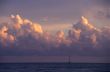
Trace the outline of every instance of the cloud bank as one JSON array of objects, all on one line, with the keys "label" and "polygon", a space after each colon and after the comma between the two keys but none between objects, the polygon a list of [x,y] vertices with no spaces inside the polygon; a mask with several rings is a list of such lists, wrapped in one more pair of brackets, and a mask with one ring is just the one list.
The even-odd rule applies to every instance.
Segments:
[{"label": "cloud bank", "polygon": [[11,22],[1,23],[0,26],[0,55],[3,56],[22,56],[29,55],[27,56],[34,55],[48,56],[53,55],[57,56],[62,55],[71,55],[88,56],[101,56],[101,57],[105,56],[109,57],[110,55],[109,50],[110,52],[110,43],[109,45],[110,40],[109,35],[110,37],[110,27],[104,27],[99,29],[94,26],[90,23],[89,23],[88,19],[83,16],[82,16],[76,24],[73,24],[73,25],[68,31],[67,35],[61,30],[55,33],[56,34],[50,34],[52,33],[43,30],[40,24],[36,23],[33,22],[20,16],[21,15],[12,15],[8,18],[10,18]]}]

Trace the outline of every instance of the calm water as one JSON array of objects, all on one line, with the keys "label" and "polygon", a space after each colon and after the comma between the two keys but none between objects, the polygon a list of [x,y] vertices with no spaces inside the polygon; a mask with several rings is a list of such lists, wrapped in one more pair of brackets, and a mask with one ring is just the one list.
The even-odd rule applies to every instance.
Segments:
[{"label": "calm water", "polygon": [[89,63],[70,63],[72,64],[64,63],[0,63],[0,72],[110,72],[110,64],[106,64],[102,63],[104,64]]}]

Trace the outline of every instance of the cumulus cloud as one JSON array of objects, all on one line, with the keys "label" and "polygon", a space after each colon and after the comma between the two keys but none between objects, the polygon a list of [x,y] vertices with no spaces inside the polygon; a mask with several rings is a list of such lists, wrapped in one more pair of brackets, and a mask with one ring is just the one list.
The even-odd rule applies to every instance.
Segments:
[{"label": "cumulus cloud", "polygon": [[0,26],[0,30],[1,28],[0,32],[1,42],[2,44],[4,42],[5,44],[7,39],[10,43],[11,42],[13,41],[15,44],[17,40],[18,42],[20,37],[25,37],[29,35],[30,34],[34,36],[40,34],[44,33],[43,32],[43,31],[40,25],[36,23],[34,23],[27,19],[23,18],[18,15],[13,16],[15,15],[11,15],[10,18],[11,22],[9,23],[1,23]]},{"label": "cumulus cloud", "polygon": [[[55,33],[57,34],[52,34],[48,32],[43,31],[43,30],[40,24],[36,23],[34,23],[31,21],[22,17],[19,15],[11,15],[10,19],[11,19],[12,22],[3,24],[5,23],[0,24],[0,55],[12,55],[7,53],[13,52],[11,53],[14,55],[71,55],[81,55],[104,56],[110,56],[109,52],[108,54],[107,52],[110,50],[110,46],[109,44],[110,40],[109,35],[110,37],[110,28],[108,27],[104,27],[101,29],[99,29],[92,25],[88,20],[88,19],[83,16],[80,18],[78,22],[71,27],[71,29],[68,29],[68,33],[69,34],[65,35],[65,32],[61,31],[61,30]],[[12,48],[14,49],[9,49]]]}]

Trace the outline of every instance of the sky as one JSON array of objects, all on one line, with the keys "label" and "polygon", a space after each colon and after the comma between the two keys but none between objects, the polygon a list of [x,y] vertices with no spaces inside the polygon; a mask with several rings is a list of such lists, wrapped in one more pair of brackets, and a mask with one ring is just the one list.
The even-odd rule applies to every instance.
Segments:
[{"label": "sky", "polygon": [[[76,22],[80,17],[84,15],[85,16],[98,27],[103,26],[103,24],[101,24],[106,22],[105,26],[106,25],[109,25],[109,20],[105,18],[106,17],[102,15],[102,16],[97,15],[97,12],[106,8],[104,7],[110,4],[105,4],[110,2],[107,0],[103,1],[105,0],[82,0],[84,1],[80,0],[51,0],[23,0],[24,1],[18,0],[1,0],[0,9],[1,9],[0,11],[0,15],[1,17],[8,16],[12,14],[20,14],[20,15],[29,19],[35,22],[37,22],[44,25],[45,24],[51,24],[49,25],[56,24],[74,24],[74,22]],[[104,9],[104,13],[105,13],[105,10]],[[107,8],[110,6],[106,7]],[[100,22],[101,20],[102,22]]]},{"label": "sky", "polygon": [[72,0],[66,1],[68,0],[62,0],[64,1],[60,0],[59,1],[57,0],[44,0],[46,1],[42,0],[22,0],[24,1],[18,0],[20,1],[16,0],[13,0],[7,1],[7,0],[0,3],[2,3],[1,5],[1,9],[4,9],[0,11],[3,12],[0,14],[4,16],[5,15],[13,14],[17,14],[17,13],[24,16],[28,18],[31,18],[35,20],[38,20],[39,18],[46,17],[48,18],[49,16],[50,19],[55,17],[55,18],[59,17],[57,18],[63,18],[61,19],[65,20],[65,18],[73,18],[73,16],[76,16],[77,18],[76,14],[78,15],[79,13],[79,17],[82,13],[84,8],[85,10],[87,7],[88,1],[82,2],[84,1],[79,0],[75,1],[76,0]]},{"label": "sky", "polygon": [[[25,17],[35,21],[40,21],[38,22],[42,21],[43,17],[44,18],[50,19],[49,23],[50,21],[50,23],[55,21],[56,20],[60,22],[68,22],[80,17],[81,16],[85,14],[83,13],[86,13],[92,6],[93,8],[95,4],[96,3],[91,0],[67,0],[69,1],[65,0],[44,0],[46,1],[42,0],[22,0],[24,1],[18,0],[1,0],[1,12],[0,16],[7,16],[11,14],[19,14]],[[43,20],[46,21],[45,19]]]},{"label": "sky", "polygon": [[[0,57],[4,59],[2,60],[1,58],[0,62],[25,62],[23,61],[32,62],[37,62],[41,61],[38,59],[42,59],[41,62],[52,62],[50,61],[57,62],[64,62],[68,59],[64,57],[67,57],[69,54],[72,58],[72,62],[109,62],[110,57],[110,53],[107,52],[110,50],[109,46],[110,38],[109,39],[110,33],[110,27],[109,29],[110,23],[109,25],[110,19],[110,1],[108,0],[0,0],[0,39],[1,37],[0,44]],[[35,59],[34,61],[30,59],[31,58]],[[47,57],[48,59],[44,61]],[[55,59],[52,58],[55,57]]]}]

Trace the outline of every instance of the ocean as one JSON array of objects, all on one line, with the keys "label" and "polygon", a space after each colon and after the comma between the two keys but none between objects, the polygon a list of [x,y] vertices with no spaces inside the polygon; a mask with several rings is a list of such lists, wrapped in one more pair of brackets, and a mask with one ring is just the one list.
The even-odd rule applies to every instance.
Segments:
[{"label": "ocean", "polygon": [[106,64],[108,63],[0,63],[0,72],[110,72],[110,63]]}]

